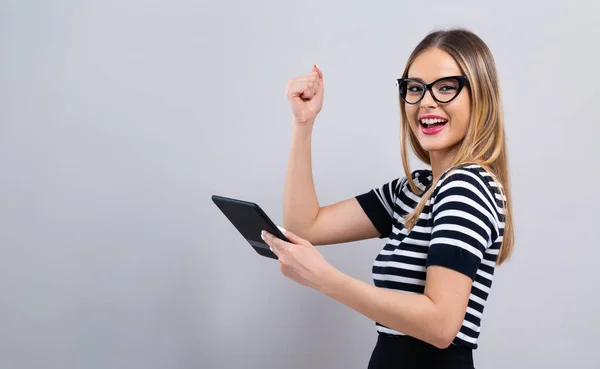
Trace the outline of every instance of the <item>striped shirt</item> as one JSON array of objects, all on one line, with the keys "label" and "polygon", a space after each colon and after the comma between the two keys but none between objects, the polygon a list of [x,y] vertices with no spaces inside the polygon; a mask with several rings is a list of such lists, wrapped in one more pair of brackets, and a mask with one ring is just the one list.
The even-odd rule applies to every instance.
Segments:
[{"label": "striped shirt", "polygon": [[[424,293],[427,267],[431,265],[444,266],[469,276],[472,281],[470,297],[461,328],[452,343],[456,345],[476,349],[479,336],[482,317],[486,301],[491,289],[493,276],[504,230],[504,212],[502,208],[503,198],[492,178],[483,168],[477,165],[466,165],[446,172],[442,175],[416,224],[410,232],[404,227],[404,217],[415,208],[421,197],[412,192],[405,177],[395,179],[356,197],[363,209],[380,233],[380,238],[387,238],[387,242],[376,258],[372,268],[372,274],[375,286],[410,293]],[[432,172],[428,170],[416,170],[410,176],[419,189],[426,190],[432,185]],[[381,324],[376,322],[377,332],[386,334],[405,335]]]}]

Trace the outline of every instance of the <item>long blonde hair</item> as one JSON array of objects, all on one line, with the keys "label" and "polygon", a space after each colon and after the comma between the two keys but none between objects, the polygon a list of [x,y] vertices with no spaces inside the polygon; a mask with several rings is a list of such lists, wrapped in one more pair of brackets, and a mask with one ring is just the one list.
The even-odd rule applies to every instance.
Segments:
[{"label": "long blonde hair", "polygon": [[[502,104],[498,77],[494,59],[488,47],[480,37],[470,31],[463,29],[453,29],[449,30],[438,30],[427,35],[415,48],[408,60],[402,77],[407,78],[409,68],[417,57],[425,50],[433,48],[441,49],[453,57],[468,78],[471,97],[471,117],[465,136],[459,144],[458,153],[451,164],[450,169],[467,164],[477,164],[488,171],[496,183],[498,188],[505,197],[503,202],[504,214],[504,229],[503,240],[497,261],[498,266],[509,258],[512,253],[514,238],[510,185],[506,148]],[[401,113],[401,125],[402,159],[404,169],[407,179],[411,178],[407,154],[407,139],[418,159],[429,165],[431,164],[428,152],[422,148],[409,126],[404,101],[399,97]],[[438,178],[434,182],[424,194],[412,180],[408,181],[412,191],[423,196],[414,211],[405,218],[405,226],[410,229],[415,225],[428,200],[434,191]]]}]

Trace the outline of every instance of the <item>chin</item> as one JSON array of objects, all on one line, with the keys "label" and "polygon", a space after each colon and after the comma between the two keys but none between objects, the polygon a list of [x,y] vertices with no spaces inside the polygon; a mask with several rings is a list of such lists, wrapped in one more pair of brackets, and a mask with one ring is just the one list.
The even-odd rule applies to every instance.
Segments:
[{"label": "chin", "polygon": [[433,151],[437,151],[442,150],[450,146],[447,141],[441,137],[431,137],[427,136],[423,137],[423,135],[419,135],[418,140],[422,148],[428,152]]},{"label": "chin", "polygon": [[453,150],[457,145],[459,143],[453,143],[448,140],[441,137],[419,137],[419,142],[422,148],[429,153],[436,152],[441,152]]},{"label": "chin", "polygon": [[429,152],[434,151],[438,151],[443,150],[449,148],[450,145],[448,145],[443,142],[435,142],[435,140],[423,140],[425,141],[420,141],[421,147],[425,150]]},{"label": "chin", "polygon": [[436,134],[425,134],[422,130],[421,126],[413,123],[411,126],[411,130],[416,137],[421,147],[430,154],[433,152],[439,152],[441,153],[451,151],[457,147],[461,140],[461,139],[453,129],[448,123],[442,131]]}]

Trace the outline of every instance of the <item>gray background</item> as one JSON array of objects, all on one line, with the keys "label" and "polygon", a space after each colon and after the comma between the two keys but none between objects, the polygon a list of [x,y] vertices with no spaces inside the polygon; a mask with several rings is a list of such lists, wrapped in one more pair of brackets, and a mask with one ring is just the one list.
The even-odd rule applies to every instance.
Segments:
[{"label": "gray background", "polygon": [[[308,72],[314,62],[324,71],[326,86],[324,108],[315,126],[313,159],[317,191],[322,205],[345,199],[402,174],[399,150],[399,113],[394,85],[412,48],[430,29],[464,25],[481,35],[496,56],[503,90],[516,219],[517,243],[513,260],[499,269],[484,318],[480,346],[475,355],[478,368],[600,368],[596,350],[600,321],[597,218],[600,211],[598,196],[598,103],[600,96],[597,61],[599,3],[504,2],[500,5],[450,2],[246,1],[114,1],[1,1],[0,10],[0,368],[365,368],[376,338],[374,323],[359,314],[280,275],[277,262],[257,256],[209,199],[214,193],[257,201],[276,221],[280,220],[283,183],[291,129],[290,112],[284,92],[287,79]],[[349,275],[371,283],[371,264],[384,242],[372,240],[320,248],[329,262]]]}]

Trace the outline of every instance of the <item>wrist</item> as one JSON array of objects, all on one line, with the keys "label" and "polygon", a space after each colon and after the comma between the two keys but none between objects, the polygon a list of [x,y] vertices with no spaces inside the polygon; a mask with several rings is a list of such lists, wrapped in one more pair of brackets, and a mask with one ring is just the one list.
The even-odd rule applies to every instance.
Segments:
[{"label": "wrist", "polygon": [[296,137],[305,139],[309,139],[312,135],[313,127],[313,123],[314,121],[306,123],[300,123],[294,120],[292,127],[292,133],[294,137]]},{"label": "wrist", "polygon": [[307,129],[308,127],[312,128],[316,120],[316,116],[312,118],[308,119],[299,119],[298,117],[294,116],[293,115],[292,122],[293,120],[293,125],[302,128],[306,127]]},{"label": "wrist", "polygon": [[327,269],[323,272],[320,285],[317,287],[318,291],[329,297],[333,297],[335,292],[340,284],[343,283],[343,278],[344,274],[331,265],[329,265]]}]

